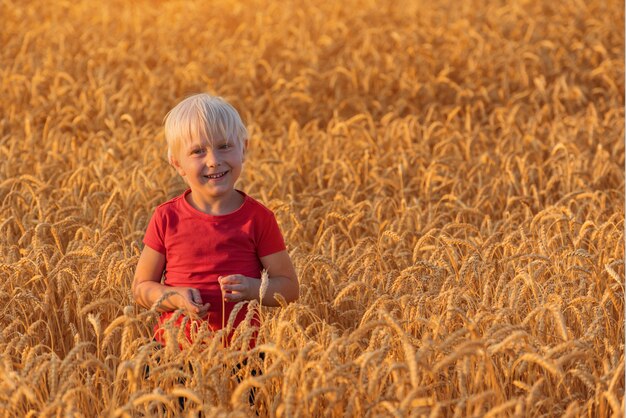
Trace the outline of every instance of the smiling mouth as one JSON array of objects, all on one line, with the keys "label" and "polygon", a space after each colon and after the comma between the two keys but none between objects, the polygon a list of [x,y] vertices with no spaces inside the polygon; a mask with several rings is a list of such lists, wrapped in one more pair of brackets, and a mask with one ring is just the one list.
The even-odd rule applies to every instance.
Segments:
[{"label": "smiling mouth", "polygon": [[227,171],[224,172],[207,175],[203,176],[206,178],[211,179],[216,179],[220,178],[224,176],[229,172]]}]

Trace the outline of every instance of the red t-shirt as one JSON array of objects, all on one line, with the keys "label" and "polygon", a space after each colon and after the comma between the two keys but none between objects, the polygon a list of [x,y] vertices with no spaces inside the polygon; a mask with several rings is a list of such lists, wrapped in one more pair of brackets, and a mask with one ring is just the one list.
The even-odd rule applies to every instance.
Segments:
[{"label": "red t-shirt", "polygon": [[[166,258],[165,275],[165,285],[198,288],[204,303],[209,302],[208,323],[211,329],[216,331],[222,328],[222,314],[225,325],[236,303],[225,302],[225,312],[222,313],[222,296],[217,277],[233,274],[237,274],[260,279],[263,266],[259,258],[285,250],[285,243],[274,215],[270,210],[254,199],[239,191],[244,198],[243,204],[234,212],[224,215],[217,216],[206,214],[195,209],[184,198],[192,190],[187,190],[181,195],[157,207],[150,221],[143,241],[145,245],[163,254]],[[155,338],[163,344],[160,325],[173,315],[173,311],[160,314],[159,322],[155,327]],[[236,317],[235,327],[243,320],[247,311],[247,304]],[[189,326],[185,333],[190,340]],[[182,322],[182,316],[177,323]]]}]

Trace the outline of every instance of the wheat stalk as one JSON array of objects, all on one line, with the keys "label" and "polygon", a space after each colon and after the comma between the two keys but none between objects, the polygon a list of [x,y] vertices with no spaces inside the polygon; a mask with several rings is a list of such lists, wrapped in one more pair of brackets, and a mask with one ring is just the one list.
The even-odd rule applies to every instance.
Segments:
[{"label": "wheat stalk", "polygon": [[[458,4],[352,0],[295,4],[261,0],[253,7],[236,0],[230,2],[133,4],[111,1],[95,8],[86,2],[3,3],[3,44],[0,59],[12,63],[0,72],[0,384],[0,403],[7,416],[56,415],[122,416],[165,415],[250,416],[247,390],[257,386],[259,416],[540,416],[617,416],[623,404],[624,241],[623,46],[623,14],[619,2],[591,0],[584,4],[541,1],[495,5],[474,1]],[[150,312],[136,308],[130,289],[145,230],[154,208],[187,188],[165,159],[162,117],[175,102],[199,89],[223,96],[238,109],[249,128],[249,147],[238,187],[274,211],[300,280],[300,298],[291,304],[277,294],[280,309],[261,309],[268,290],[267,272],[261,272],[258,330],[248,324],[258,308],[251,301],[244,323],[235,329],[222,295],[222,331],[193,326],[194,343],[190,344],[175,324],[182,312],[163,325],[166,348],[152,341],[159,300]],[[246,357],[245,380],[237,386],[231,368]],[[265,352],[263,376],[250,376],[259,352]],[[198,44],[211,44],[211,55],[198,53]],[[251,350],[246,343],[256,331],[259,345]],[[187,399],[185,411],[178,411],[178,396]]]}]

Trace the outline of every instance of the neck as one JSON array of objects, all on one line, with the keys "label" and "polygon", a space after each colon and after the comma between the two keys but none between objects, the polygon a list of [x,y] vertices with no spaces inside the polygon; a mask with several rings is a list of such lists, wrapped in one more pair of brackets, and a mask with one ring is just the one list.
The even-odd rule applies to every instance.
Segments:
[{"label": "neck", "polygon": [[234,190],[226,196],[216,199],[204,199],[200,196],[197,195],[192,192],[188,193],[185,197],[188,203],[197,210],[210,215],[225,215],[233,212],[239,208],[243,202],[244,198],[240,193]]}]

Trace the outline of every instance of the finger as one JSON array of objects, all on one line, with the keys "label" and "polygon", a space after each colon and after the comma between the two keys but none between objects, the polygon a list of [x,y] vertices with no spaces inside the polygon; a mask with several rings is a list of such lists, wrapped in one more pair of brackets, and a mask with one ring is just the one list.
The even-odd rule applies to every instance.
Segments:
[{"label": "finger", "polygon": [[224,289],[230,292],[243,292],[246,290],[246,286],[238,284],[239,285],[230,285],[227,287]]},{"label": "finger", "polygon": [[237,274],[235,275],[222,276],[218,279],[220,283],[221,284],[238,284],[242,282],[242,276]]},{"label": "finger", "polygon": [[191,313],[193,315],[197,315],[201,310],[202,309],[198,306],[193,304],[189,304],[191,305],[188,305],[187,311]]},{"label": "finger", "polygon": [[190,289],[190,292],[191,302],[196,305],[201,305],[202,303],[202,298],[199,291],[196,289]]},{"label": "finger", "polygon": [[244,299],[244,297],[243,293],[239,292],[233,292],[231,293],[226,293],[224,296],[225,300],[233,302],[236,301],[240,301]]}]

